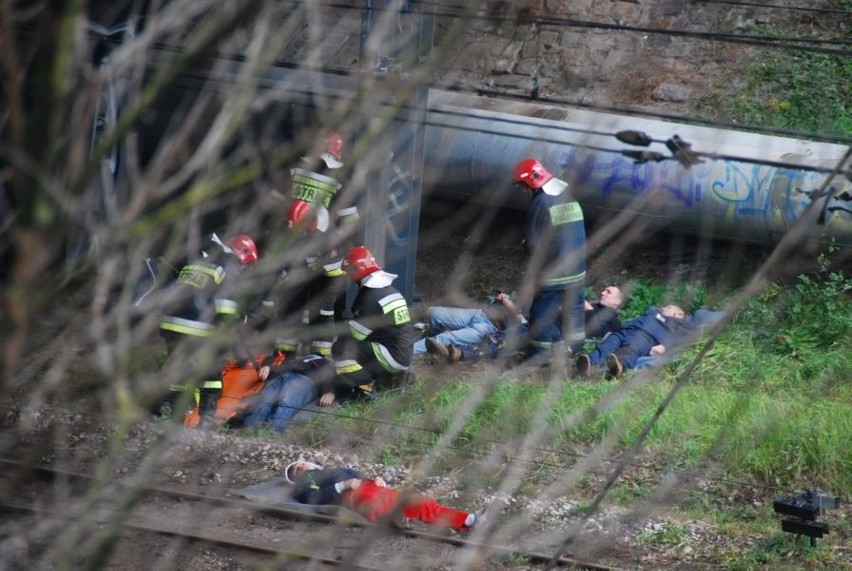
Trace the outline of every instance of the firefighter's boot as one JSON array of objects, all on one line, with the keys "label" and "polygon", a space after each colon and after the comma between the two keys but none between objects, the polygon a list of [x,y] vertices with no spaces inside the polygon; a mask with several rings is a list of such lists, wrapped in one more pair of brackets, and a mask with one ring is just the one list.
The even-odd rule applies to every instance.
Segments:
[{"label": "firefighter's boot", "polygon": [[199,421],[197,427],[200,430],[215,430],[216,426],[216,409],[219,397],[221,393],[221,389],[212,389],[202,388],[200,392],[198,408],[199,412]]}]

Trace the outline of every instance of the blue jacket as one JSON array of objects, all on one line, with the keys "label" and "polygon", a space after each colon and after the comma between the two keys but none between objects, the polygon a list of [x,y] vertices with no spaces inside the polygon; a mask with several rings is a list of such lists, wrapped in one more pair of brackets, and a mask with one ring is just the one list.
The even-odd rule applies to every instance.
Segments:
[{"label": "blue jacket", "polygon": [[311,470],[303,474],[295,483],[295,487],[292,494],[293,499],[303,504],[320,505],[336,505],[340,503],[341,493],[336,489],[336,484],[341,483],[353,478],[366,479],[357,471],[350,468],[329,468],[331,469]]},{"label": "blue jacket", "polygon": [[669,347],[677,337],[686,333],[687,326],[684,320],[664,316],[657,307],[652,306],[648,310],[645,315],[634,319],[625,324],[623,329],[631,329],[640,333],[650,341],[652,345],[663,345]]}]

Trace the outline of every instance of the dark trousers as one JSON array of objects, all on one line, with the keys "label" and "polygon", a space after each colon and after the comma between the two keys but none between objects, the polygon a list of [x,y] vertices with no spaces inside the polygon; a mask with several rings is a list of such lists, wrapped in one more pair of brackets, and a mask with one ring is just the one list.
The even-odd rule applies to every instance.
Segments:
[{"label": "dark trousers", "polygon": [[602,365],[609,354],[614,353],[618,356],[619,360],[626,369],[632,369],[636,367],[637,362],[640,357],[647,356],[654,345],[654,341],[643,331],[637,328],[623,328],[604,337],[595,349],[589,355],[590,362],[594,365]]},{"label": "dark trousers", "polygon": [[544,289],[539,291],[534,298],[530,311],[529,328],[529,346],[533,352],[550,349],[553,344],[564,340],[574,353],[581,353],[584,336],[584,313],[582,283],[560,289]]}]

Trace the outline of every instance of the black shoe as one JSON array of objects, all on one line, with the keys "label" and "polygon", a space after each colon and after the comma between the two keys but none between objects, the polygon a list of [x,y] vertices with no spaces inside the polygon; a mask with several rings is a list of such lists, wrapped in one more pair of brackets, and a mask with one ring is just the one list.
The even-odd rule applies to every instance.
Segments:
[{"label": "black shoe", "polygon": [[589,356],[586,354],[581,354],[576,357],[575,363],[575,376],[576,376],[582,379],[588,379],[590,375],[591,369],[591,362]]},{"label": "black shoe", "polygon": [[606,357],[606,362],[608,370],[608,378],[617,378],[623,374],[624,368],[618,357],[614,352]]},{"label": "black shoe", "polygon": [[440,355],[446,358],[449,358],[450,354],[449,348],[445,345],[436,341],[432,338],[427,338],[425,341],[426,348],[428,353]]}]

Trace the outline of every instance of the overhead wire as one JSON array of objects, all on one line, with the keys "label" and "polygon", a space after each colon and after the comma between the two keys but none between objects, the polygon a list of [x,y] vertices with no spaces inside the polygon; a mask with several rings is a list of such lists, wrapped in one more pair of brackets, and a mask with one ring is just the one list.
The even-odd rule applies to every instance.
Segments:
[{"label": "overhead wire", "polygon": [[448,91],[473,94],[481,96],[509,100],[524,101],[545,104],[550,103],[605,113],[637,117],[650,117],[687,125],[698,125],[735,132],[742,131],[796,138],[836,144],[852,144],[852,137],[773,127],[750,124],[725,122],[693,116],[672,114],[649,110],[635,109],[591,103],[563,97],[549,96],[532,97],[529,93],[521,94],[507,90],[501,91],[491,89],[471,88],[460,87],[452,84],[436,85],[436,88]]},{"label": "overhead wire", "polygon": [[[852,44],[852,40],[845,38],[817,38],[778,36],[768,36],[749,34],[735,34],[712,32],[699,32],[687,30],[634,26],[618,23],[610,23],[570,18],[535,15],[516,16],[477,14],[468,9],[450,7],[434,2],[418,2],[419,5],[436,7],[427,15],[439,17],[456,18],[462,17],[474,21],[486,21],[501,24],[527,25],[531,24],[584,29],[595,29],[694,38],[714,41],[739,43],[784,49],[799,49],[837,55],[852,55],[852,51],[827,49],[816,47],[806,47],[793,44],[798,43],[818,45],[843,44]],[[361,10],[361,8],[336,4],[330,6],[351,10]],[[386,11],[382,8],[371,8],[375,11]]]},{"label": "overhead wire", "polygon": [[[732,0],[702,0],[701,4],[721,4],[739,7],[758,8],[762,8],[776,12],[781,11],[789,11],[810,12],[819,14],[834,15],[850,15],[850,11],[828,8],[819,8],[795,6],[791,6],[779,4],[764,4],[752,2]],[[449,5],[445,2],[440,2],[433,0],[417,0],[410,3],[411,5],[437,7],[455,9],[459,11],[465,11],[454,5]],[[316,5],[332,8],[354,9],[361,9],[353,5],[331,1],[333,2],[317,2]],[[302,3],[297,0],[292,3],[297,4]],[[373,10],[382,10],[378,7],[374,7]],[[472,10],[465,10],[469,13]]]},{"label": "overhead wire", "polygon": [[[490,90],[474,88],[464,88],[451,84],[445,84],[435,86],[443,89],[461,92],[468,92],[483,96],[555,103],[599,111],[658,117],[664,119],[735,130],[747,129],[752,131],[783,136],[804,137],[822,141],[852,144],[852,138],[844,137],[834,137],[786,129],[728,123],[691,116],[675,115],[649,111],[592,104],[580,101],[551,96],[543,97],[534,97],[529,94],[522,95],[508,91]],[[272,66],[284,69],[296,69],[339,76],[348,76],[355,77],[360,74],[347,69],[328,67],[311,67],[279,60]],[[157,47],[162,50],[179,51],[180,47],[160,43]],[[349,10],[359,9],[352,6],[329,3],[328,6]],[[238,56],[224,56],[220,54],[220,59],[230,59],[237,62],[245,59]],[[111,37],[102,40],[120,44],[120,38]],[[605,25],[616,30],[626,28],[615,25]],[[671,31],[653,29],[654,33],[667,33]],[[733,35],[716,35],[722,40]],[[771,46],[778,47],[778,43]],[[850,50],[847,55],[852,55]]]},{"label": "overhead wire", "polygon": [[[833,38],[817,38],[705,32],[664,28],[646,27],[569,18],[545,16],[519,16],[478,14],[471,10],[447,6],[434,2],[417,2],[417,5],[431,6],[436,9],[426,14],[433,17],[462,18],[473,21],[486,21],[500,24],[509,23],[515,25],[543,25],[584,29],[594,29],[691,38],[712,41],[736,43],[789,50],[799,50],[841,56],[852,56],[852,50],[835,50],[816,46],[833,44],[852,45],[852,40],[843,37]],[[311,2],[311,7],[319,6],[350,11],[364,12],[363,7],[331,2]],[[824,10],[825,13],[834,15],[843,14],[852,16],[849,12]],[[382,12],[391,10],[379,7],[371,7],[371,11]],[[120,43],[120,38],[112,37],[103,39]],[[305,4],[305,2],[293,1],[292,5],[297,6]],[[29,24],[17,24],[23,29],[33,26]]]},{"label": "overhead wire", "polygon": [[[762,159],[733,154],[712,154],[697,149],[695,154],[714,159],[739,162],[783,169],[816,172],[824,174],[832,172],[832,168],[780,160]],[[766,128],[761,131],[765,134],[790,136],[833,144],[845,144],[852,145],[852,137],[817,136],[812,133],[797,131]],[[567,142],[544,136],[537,136],[535,140],[551,143],[569,144],[576,147],[600,152],[623,155],[626,149],[617,149],[577,142]],[[182,73],[179,85],[189,88],[206,89],[209,82],[224,81],[220,78]],[[551,129],[572,133],[615,138],[616,132],[604,131],[564,125],[555,126]],[[520,127],[534,127],[539,126],[527,118],[519,116],[500,118],[492,118],[493,122]],[[464,112],[456,112],[445,109],[433,109],[429,114],[464,117]],[[451,128],[460,131],[487,133],[487,129],[468,127],[456,123]],[[422,123],[426,126],[447,128],[445,125],[428,118]],[[309,95],[309,90],[300,91],[300,88],[293,88],[288,92],[292,95]],[[604,107],[586,104],[583,108],[598,111],[608,111]],[[541,99],[543,103],[550,102],[571,105],[571,102],[562,102],[556,99]],[[505,99],[525,100],[525,97],[504,95]],[[413,110],[407,103],[399,106],[402,111]],[[707,120],[704,125],[711,126],[716,125],[727,126]],[[330,93],[329,98],[343,97]],[[500,136],[513,136],[501,131]],[[684,119],[672,115],[669,119]],[[673,130],[677,131],[677,125],[672,125]],[[654,142],[665,142],[656,138]],[[526,138],[523,134],[515,137]],[[481,91],[471,90],[472,94]]]},{"label": "overhead wire", "polygon": [[821,8],[797,6],[792,6],[777,4],[768,4],[734,0],[702,0],[702,4],[716,4],[729,5],[737,7],[759,8],[776,11],[796,11],[832,15],[852,15],[849,11],[830,8]]}]

